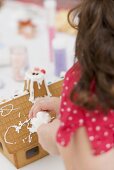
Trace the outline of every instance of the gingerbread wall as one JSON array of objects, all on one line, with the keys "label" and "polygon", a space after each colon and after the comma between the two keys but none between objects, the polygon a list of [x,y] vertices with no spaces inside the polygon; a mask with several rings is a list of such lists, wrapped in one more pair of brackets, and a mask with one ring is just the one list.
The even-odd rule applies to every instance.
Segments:
[{"label": "gingerbread wall", "polygon": [[[47,152],[43,150],[38,142],[38,135],[35,133],[30,133],[29,128],[31,127],[30,122],[28,118],[28,114],[31,107],[32,107],[32,103],[29,100],[29,93],[26,94],[21,96],[14,97],[14,98],[10,100],[0,104],[0,151],[18,168],[22,167],[47,155]],[[51,91],[52,96],[56,96],[60,97],[62,89],[63,79],[61,80],[56,82],[49,85],[48,86],[50,93]],[[42,86],[42,91],[41,95],[44,96],[45,89]],[[55,113],[50,113],[52,118],[55,117]],[[39,89],[35,85],[34,90],[36,91]]]}]

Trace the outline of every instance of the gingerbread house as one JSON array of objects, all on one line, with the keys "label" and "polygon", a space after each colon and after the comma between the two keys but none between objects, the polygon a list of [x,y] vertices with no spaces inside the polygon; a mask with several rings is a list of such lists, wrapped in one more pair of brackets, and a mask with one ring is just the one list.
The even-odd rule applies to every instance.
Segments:
[{"label": "gingerbread house", "polygon": [[[58,98],[61,94],[63,79],[54,83],[49,84],[51,85],[46,85],[46,84],[43,70],[41,74],[41,72],[38,71],[31,74],[29,71],[26,76],[24,90],[23,94],[16,96],[12,99],[3,103],[0,104],[0,149],[3,154],[18,168],[22,167],[36,160],[40,159],[48,154],[46,151],[44,151],[38,142],[38,137],[36,132],[32,134],[29,130],[31,126],[30,121],[28,118],[28,114],[33,104],[35,99],[38,97],[47,95],[58,96]],[[51,117],[55,116],[55,113],[50,113]]]}]

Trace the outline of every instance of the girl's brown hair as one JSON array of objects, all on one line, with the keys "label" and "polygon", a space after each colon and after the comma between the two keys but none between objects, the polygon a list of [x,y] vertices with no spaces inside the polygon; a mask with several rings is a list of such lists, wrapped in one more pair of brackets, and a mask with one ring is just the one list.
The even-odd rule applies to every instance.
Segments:
[{"label": "girl's brown hair", "polygon": [[[93,109],[94,108],[98,105],[105,109],[114,108],[114,1],[112,0],[81,0],[77,7],[70,11],[69,16],[69,21],[71,25],[75,28],[78,28],[78,33],[76,42],[75,53],[75,59],[77,58],[80,64],[81,70],[81,77],[78,83],[74,88],[71,93],[71,100],[77,104],[81,106],[83,106],[89,109]],[[95,93],[91,95],[90,86],[92,83],[93,80],[95,83]],[[74,22],[76,22],[76,17],[78,16],[79,17],[79,21],[78,25]],[[77,99],[75,99],[75,95],[78,91],[78,95]]]}]

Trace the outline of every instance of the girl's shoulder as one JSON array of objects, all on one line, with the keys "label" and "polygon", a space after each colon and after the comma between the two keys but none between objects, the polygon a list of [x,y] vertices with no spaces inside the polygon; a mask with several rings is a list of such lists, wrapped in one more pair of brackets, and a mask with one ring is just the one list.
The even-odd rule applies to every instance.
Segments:
[{"label": "girl's shoulder", "polygon": [[79,62],[76,62],[66,73],[64,81],[64,86],[68,86],[70,90],[71,89],[72,89],[74,85],[76,85],[79,80],[81,75],[81,71]]},{"label": "girl's shoulder", "polygon": [[105,114],[100,108],[96,108],[96,109],[91,111],[77,105],[70,100],[70,94],[73,87],[75,83],[78,83],[80,75],[80,68],[79,63],[75,63],[69,70],[66,74],[63,87],[63,91],[61,101],[60,114],[60,118],[61,124],[57,134],[57,141],[63,146],[67,146],[71,138],[72,134],[76,132],[80,127],[85,127],[86,131],[88,135],[88,138],[92,147],[92,152],[96,155],[109,151],[113,146],[114,148],[114,110],[110,109],[109,108],[109,112],[106,116]]},{"label": "girl's shoulder", "polygon": [[72,77],[70,76],[75,75],[80,75],[81,70],[79,62],[75,62],[77,63],[74,63],[72,67],[68,70],[65,77],[68,76]]}]

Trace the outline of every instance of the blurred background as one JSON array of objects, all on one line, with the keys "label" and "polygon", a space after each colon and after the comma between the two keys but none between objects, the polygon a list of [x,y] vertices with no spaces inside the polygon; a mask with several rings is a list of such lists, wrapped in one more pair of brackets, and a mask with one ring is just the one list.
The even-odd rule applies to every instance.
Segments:
[{"label": "blurred background", "polygon": [[24,83],[23,82],[26,71],[36,68],[45,69],[46,71],[46,79],[47,83],[54,81],[58,79],[69,69],[73,62],[74,54],[74,44],[76,35],[76,31],[70,27],[67,21],[67,16],[68,12],[71,8],[75,6],[78,0],[0,0],[0,101],[10,98],[18,94],[20,90],[23,90]]}]

